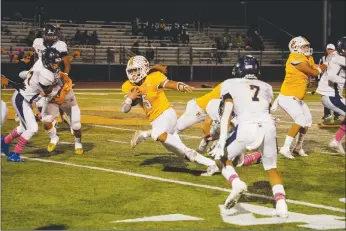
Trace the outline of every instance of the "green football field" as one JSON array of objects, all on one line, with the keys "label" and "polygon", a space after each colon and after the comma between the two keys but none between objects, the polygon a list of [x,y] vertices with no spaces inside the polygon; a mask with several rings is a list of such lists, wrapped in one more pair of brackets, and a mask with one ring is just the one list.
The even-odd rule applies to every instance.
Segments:
[{"label": "green football field", "polygon": [[[88,229],[101,230],[212,230],[228,230],[232,229],[257,230],[274,230],[345,229],[345,157],[328,148],[328,144],[338,127],[323,128],[319,126],[324,111],[319,96],[308,94],[305,100],[312,112],[313,124],[308,132],[304,147],[309,156],[289,160],[280,155],[278,159],[278,167],[283,177],[290,214],[288,220],[270,216],[275,207],[267,175],[261,164],[236,168],[241,179],[248,184],[248,192],[236,207],[237,212],[231,215],[223,213],[219,206],[223,204],[230,191],[231,187],[220,174],[210,177],[199,176],[207,169],[203,166],[183,160],[166,151],[159,143],[149,140],[131,149],[129,142],[136,129],[150,129],[150,125],[141,108],[135,106],[129,114],[120,113],[123,97],[119,89],[105,90],[85,89],[75,90],[82,113],[83,142],[85,153],[80,156],[74,154],[73,137],[65,125],[59,125],[60,142],[54,153],[48,154],[46,150],[49,140],[41,125],[38,133],[30,142],[23,153],[24,163],[7,162],[5,156],[1,157],[1,230],[61,229],[84,230]],[[204,94],[209,90],[202,90],[189,94],[167,91],[168,98],[179,116],[184,112],[186,101]],[[277,130],[279,146],[281,146],[292,121],[282,110],[278,109],[273,115],[277,118]],[[182,139],[188,147],[197,148],[203,133],[199,124],[181,133]],[[5,90],[0,93],[10,109],[9,118],[2,129],[1,134],[8,134],[17,124],[13,119],[14,112],[10,102],[13,90]]]}]

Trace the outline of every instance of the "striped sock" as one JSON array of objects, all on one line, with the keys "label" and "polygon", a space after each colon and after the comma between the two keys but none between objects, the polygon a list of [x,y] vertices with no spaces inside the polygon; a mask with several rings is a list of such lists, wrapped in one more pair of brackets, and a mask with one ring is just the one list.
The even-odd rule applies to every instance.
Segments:
[{"label": "striped sock", "polygon": [[12,143],[11,142],[12,140],[20,136],[20,134],[18,134],[17,129],[16,127],[15,129],[13,129],[11,133],[4,138],[5,145],[6,144]]},{"label": "striped sock", "polygon": [[24,147],[29,141],[24,138],[22,137],[24,136],[20,136],[18,142],[15,147],[14,150],[14,152],[19,153],[21,153]]},{"label": "striped sock", "polygon": [[337,131],[335,136],[335,140],[338,142],[340,142],[344,136],[346,131],[346,125],[344,124],[342,125],[341,125],[339,129]]},{"label": "striped sock", "polygon": [[261,157],[261,153],[260,152],[256,152],[254,153],[250,153],[252,154],[245,155],[244,159],[244,163],[243,166],[247,166],[252,164],[252,163],[256,161]]}]

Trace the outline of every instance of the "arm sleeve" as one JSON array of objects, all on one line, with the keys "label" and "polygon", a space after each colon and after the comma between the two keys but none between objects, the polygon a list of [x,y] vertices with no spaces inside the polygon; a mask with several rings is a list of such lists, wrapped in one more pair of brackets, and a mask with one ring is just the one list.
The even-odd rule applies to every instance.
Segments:
[{"label": "arm sleeve", "polygon": [[156,72],[158,73],[154,75],[153,78],[153,84],[157,87],[155,88],[159,89],[161,85],[162,84],[166,81],[168,80],[167,76],[160,72]]},{"label": "arm sleeve", "polygon": [[122,104],[122,112],[124,113],[128,113],[131,109],[132,100],[128,98],[126,98]]}]

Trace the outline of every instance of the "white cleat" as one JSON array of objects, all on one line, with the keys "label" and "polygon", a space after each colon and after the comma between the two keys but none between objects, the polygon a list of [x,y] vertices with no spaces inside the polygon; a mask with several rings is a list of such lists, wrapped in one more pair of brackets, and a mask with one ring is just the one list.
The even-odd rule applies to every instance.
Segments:
[{"label": "white cleat", "polygon": [[207,147],[209,142],[203,138],[201,141],[197,150],[199,153],[204,153]]},{"label": "white cleat", "polygon": [[227,199],[226,200],[224,205],[225,209],[230,209],[234,207],[237,203],[240,198],[247,190],[247,185],[242,181],[238,178],[237,178],[233,180],[232,185],[232,190]]},{"label": "white cleat", "polygon": [[139,143],[145,140],[142,136],[141,133],[141,131],[137,130],[139,131],[136,131],[130,143],[132,148],[134,149]]},{"label": "white cleat", "polygon": [[219,169],[217,166],[218,165],[211,165],[213,166],[208,166],[207,171],[206,173],[202,173],[201,176],[212,176],[221,171]]},{"label": "white cleat", "polygon": [[336,149],[337,152],[341,154],[345,155],[345,151],[343,147],[341,142],[337,142],[334,137],[333,140],[329,143],[328,147],[333,148],[331,149]]},{"label": "white cleat", "polygon": [[293,160],[294,158],[294,156],[292,155],[290,150],[284,147],[281,147],[279,153],[286,157],[286,158],[291,159]]},{"label": "white cleat", "polygon": [[300,155],[298,156],[307,157],[308,156],[302,148],[298,149],[294,149],[293,152],[294,153]]},{"label": "white cleat", "polygon": [[276,215],[281,218],[287,218],[288,216],[288,210],[287,205],[285,199],[281,199],[276,202]]}]

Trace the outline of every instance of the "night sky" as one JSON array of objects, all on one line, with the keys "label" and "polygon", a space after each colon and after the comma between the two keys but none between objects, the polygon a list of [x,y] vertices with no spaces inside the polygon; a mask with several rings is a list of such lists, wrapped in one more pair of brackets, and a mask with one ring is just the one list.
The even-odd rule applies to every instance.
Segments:
[{"label": "night sky", "polygon": [[[182,22],[190,22],[196,19],[212,22],[214,24],[219,24],[244,26],[244,4],[240,4],[240,0],[193,0],[179,1],[165,0],[139,0],[113,1],[109,0],[85,1],[69,1],[65,0],[55,1],[50,0],[40,1],[31,1],[3,0],[1,10],[2,16],[7,16],[11,17],[15,12],[21,12],[24,17],[32,17],[37,4],[44,4],[45,17],[61,19],[70,19],[79,21],[90,20],[127,21],[133,20],[137,16],[145,20],[158,20],[162,18],[167,22],[175,21]],[[262,16],[283,29],[296,36],[301,35],[306,37],[311,43],[312,47],[320,50],[324,47],[322,40],[323,1],[276,1],[247,1],[247,21],[249,25],[257,24],[258,16]],[[332,37],[328,40],[335,43],[338,38],[345,35],[345,1],[341,0],[331,0],[332,20],[331,24],[332,30]]]}]

